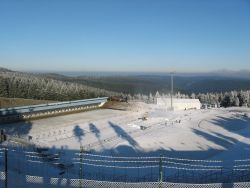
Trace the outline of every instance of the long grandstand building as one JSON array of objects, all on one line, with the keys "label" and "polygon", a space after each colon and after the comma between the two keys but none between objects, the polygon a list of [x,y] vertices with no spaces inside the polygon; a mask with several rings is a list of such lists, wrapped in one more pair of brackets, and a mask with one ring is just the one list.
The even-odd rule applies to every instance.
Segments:
[{"label": "long grandstand building", "polygon": [[105,103],[107,102],[108,98],[109,97],[104,97],[100,98],[97,98],[81,100],[71,101],[52,103],[36,105],[25,106],[10,108],[6,108],[0,109],[0,123],[5,122],[10,122],[22,120],[32,119],[42,117],[57,115],[64,113],[76,112],[79,111],[92,109],[100,107]]}]

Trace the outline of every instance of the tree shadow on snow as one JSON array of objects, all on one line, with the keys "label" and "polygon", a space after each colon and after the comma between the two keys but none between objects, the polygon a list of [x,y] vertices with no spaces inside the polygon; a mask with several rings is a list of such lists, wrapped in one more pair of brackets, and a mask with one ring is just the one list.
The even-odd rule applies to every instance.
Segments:
[{"label": "tree shadow on snow", "polygon": [[[32,127],[32,122],[28,120],[23,119],[21,114],[16,110],[14,108],[10,108],[6,113],[1,112],[0,115],[0,129],[4,129],[7,134],[10,135],[14,135],[20,137],[24,137],[28,135]],[[6,120],[1,119],[3,118],[7,118]]]},{"label": "tree shadow on snow", "polygon": [[95,134],[96,138],[100,138],[100,130],[96,127],[97,126],[92,123],[90,123],[89,126],[89,130],[93,133]]},{"label": "tree shadow on snow", "polygon": [[122,138],[122,139],[127,141],[132,147],[137,147],[139,146],[137,142],[136,143],[136,139],[135,141],[132,136],[131,136],[123,129],[119,126],[109,121],[108,124],[109,122],[109,124],[113,129],[114,130],[118,137]]},{"label": "tree shadow on snow", "polygon": [[233,144],[232,141],[235,142],[235,140],[231,140],[233,139],[229,137],[225,138],[227,137],[221,137],[221,135],[217,133],[214,134],[216,135],[213,135],[207,132],[192,128],[192,131],[197,135],[204,138],[205,139],[209,141],[226,149],[230,147]]},{"label": "tree shadow on snow", "polygon": [[[242,117],[227,117],[217,116],[217,118],[210,121],[212,125],[210,126],[218,126],[230,132],[238,133],[236,132],[239,131],[248,127],[249,125],[250,127],[250,118]],[[239,132],[238,134],[240,134]]]},{"label": "tree shadow on snow", "polygon": [[82,139],[85,134],[84,130],[82,128],[81,129],[79,125],[76,125],[73,130],[74,135],[77,139],[80,144],[82,141]]},{"label": "tree shadow on snow", "polygon": [[[235,146],[232,145],[237,144],[236,149],[234,156],[228,156],[227,158],[223,158],[223,168],[221,173],[223,178],[222,177],[222,182],[224,182],[221,187],[229,188],[233,187],[233,183],[229,182],[234,182],[241,181],[245,178],[250,178],[249,173],[245,171],[234,171],[235,165],[241,165],[246,163],[238,163],[234,160],[241,158],[248,158],[248,156],[237,156],[237,147],[241,148],[241,152],[245,154],[249,153],[250,147],[248,143],[242,142],[233,136],[239,135],[249,139],[250,135],[248,130],[244,131],[250,124],[250,119],[242,116],[228,118],[228,117],[217,116],[217,118],[209,121],[211,124],[209,128],[209,131],[200,129],[200,130],[192,128],[192,131],[197,135],[204,138],[206,140],[223,148],[222,151],[226,151]],[[212,131],[211,130],[213,126],[217,126],[222,128],[231,133],[231,136],[229,135],[222,134],[218,132]]]}]

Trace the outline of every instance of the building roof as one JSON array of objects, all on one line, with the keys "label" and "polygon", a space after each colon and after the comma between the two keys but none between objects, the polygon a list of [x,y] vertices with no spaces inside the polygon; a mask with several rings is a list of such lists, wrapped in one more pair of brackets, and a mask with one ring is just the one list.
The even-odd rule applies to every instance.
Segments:
[{"label": "building roof", "polygon": [[35,105],[25,106],[10,108],[6,108],[0,109],[0,116],[4,116],[21,114],[26,113],[34,112],[45,111],[53,110],[67,108],[80,106],[84,106],[98,104],[102,103],[107,101],[108,97],[103,97],[101,98],[97,98],[81,100],[69,101],[53,103],[43,104]]}]

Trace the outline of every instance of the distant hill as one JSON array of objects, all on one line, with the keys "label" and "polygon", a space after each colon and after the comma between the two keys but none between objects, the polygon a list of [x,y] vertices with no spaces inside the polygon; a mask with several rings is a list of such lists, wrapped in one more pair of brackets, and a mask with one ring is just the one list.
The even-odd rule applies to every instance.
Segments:
[{"label": "distant hill", "polygon": [[[79,77],[73,78],[74,82],[83,83],[90,86],[106,89],[118,92],[128,93],[133,94],[140,93],[147,94],[151,93],[153,94],[157,91],[164,93],[169,93],[171,86],[170,80],[170,76],[144,75],[140,75],[138,76],[119,76],[97,77]],[[223,92],[235,90],[246,90],[250,89],[250,79],[232,78],[227,77],[211,76],[174,76],[174,87],[175,91],[179,91],[184,93],[191,94],[192,92],[196,93],[217,92]]]},{"label": "distant hill", "polygon": [[250,79],[250,70],[246,69],[246,70],[233,71],[229,70],[222,70],[214,71],[213,73],[209,73],[211,74],[210,76],[226,77],[227,78],[237,78],[246,79]]},{"label": "distant hill", "polygon": [[[140,93],[145,94],[154,93],[157,91],[166,93],[170,91],[170,75],[163,73],[120,73],[120,75],[117,73],[104,73],[92,73],[92,77],[90,73],[85,74],[84,72],[82,76],[76,76],[82,74],[78,72],[75,75],[71,72],[71,77],[65,75],[63,76],[59,74],[55,75],[47,75],[51,78],[58,79],[68,80],[67,81],[80,83],[99,88],[120,92],[133,94]],[[174,87],[176,91],[184,92],[189,94],[193,92],[197,93],[218,92],[225,92],[235,90],[246,90],[250,89],[250,70],[231,71],[229,70],[218,70],[213,72],[201,73],[175,73],[174,80]]]},{"label": "distant hill", "polygon": [[[158,91],[161,93],[169,93],[171,87],[170,76],[162,73],[158,74],[135,74],[118,76],[113,74],[112,75],[98,76],[74,76],[72,77],[55,73],[29,73],[13,71],[4,68],[0,68],[0,97],[14,97],[38,99],[53,100],[59,101],[62,100],[71,100],[89,98],[102,96],[121,95],[121,93],[134,95],[139,93],[147,95],[151,93],[154,94]],[[225,92],[235,90],[239,91],[242,90],[250,90],[250,78],[245,77],[241,78],[233,76],[231,77],[227,74],[220,74],[216,71],[215,73],[193,74],[183,74],[179,73],[174,76],[174,90],[185,94],[215,92]]]},{"label": "distant hill", "polygon": [[12,72],[14,71],[1,67],[0,68],[0,72]]},{"label": "distant hill", "polygon": [[60,101],[71,100],[83,99],[115,95],[119,95],[119,93],[114,92],[103,89],[93,87],[79,82],[79,83],[73,81],[69,78],[65,78],[64,76],[55,74],[35,74],[22,72],[12,71],[7,69],[1,68],[0,71],[0,97],[32,99]]}]

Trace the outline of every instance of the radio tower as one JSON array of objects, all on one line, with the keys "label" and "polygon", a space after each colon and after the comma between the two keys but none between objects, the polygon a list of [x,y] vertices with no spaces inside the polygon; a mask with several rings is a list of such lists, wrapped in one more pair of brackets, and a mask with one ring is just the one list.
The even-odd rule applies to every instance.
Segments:
[{"label": "radio tower", "polygon": [[173,78],[174,72],[172,72],[170,73],[171,77],[171,110],[173,110],[173,86],[174,82]]}]

